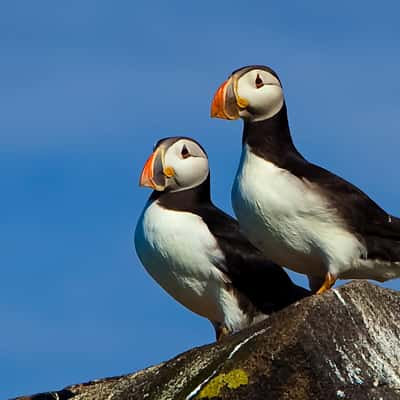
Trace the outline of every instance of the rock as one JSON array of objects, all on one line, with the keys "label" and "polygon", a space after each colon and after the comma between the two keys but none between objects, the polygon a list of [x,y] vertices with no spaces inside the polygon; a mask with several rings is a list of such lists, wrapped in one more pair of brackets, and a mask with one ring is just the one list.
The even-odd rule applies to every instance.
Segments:
[{"label": "rock", "polygon": [[199,399],[260,400],[357,399],[386,400],[400,400],[400,293],[379,287],[365,281],[355,281],[338,289],[331,290],[320,296],[315,295],[291,306],[271,316],[261,323],[228,338],[219,343],[193,349],[171,360],[129,375],[111,378],[70,386],[60,391],[19,398],[26,400],[70,400],[194,400]]}]

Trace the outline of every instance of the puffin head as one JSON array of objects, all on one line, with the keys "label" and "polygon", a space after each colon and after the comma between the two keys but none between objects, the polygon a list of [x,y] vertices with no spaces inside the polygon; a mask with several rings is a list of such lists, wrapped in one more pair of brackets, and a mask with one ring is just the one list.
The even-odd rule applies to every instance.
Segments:
[{"label": "puffin head", "polygon": [[189,189],[198,186],[206,180],[209,174],[208,158],[203,148],[195,140],[185,137],[171,137],[159,140],[154,147],[154,150],[146,162],[141,175],[139,185],[149,187],[155,190],[160,191],[176,192]]},{"label": "puffin head", "polygon": [[284,99],[283,90],[278,75],[270,68],[266,66],[256,65],[243,67],[233,72],[229,78],[218,88],[212,101],[211,110],[211,117],[233,120],[240,118],[251,121],[259,121],[271,118],[280,111],[284,103]]}]

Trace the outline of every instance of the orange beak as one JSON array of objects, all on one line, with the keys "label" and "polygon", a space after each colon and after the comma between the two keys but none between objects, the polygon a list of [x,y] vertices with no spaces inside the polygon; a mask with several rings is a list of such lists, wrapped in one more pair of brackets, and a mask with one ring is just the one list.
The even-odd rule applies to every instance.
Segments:
[{"label": "orange beak", "polygon": [[223,119],[234,120],[239,118],[239,105],[235,94],[234,85],[235,83],[232,77],[231,77],[223,83],[217,90],[212,101],[211,108],[211,118],[219,118]]},{"label": "orange beak", "polygon": [[140,178],[139,185],[151,188],[155,190],[165,190],[165,177],[163,173],[162,151],[158,148],[153,152],[147,160],[143,168]]},{"label": "orange beak", "polygon": [[212,118],[216,118],[229,119],[229,116],[226,114],[224,104],[225,104],[226,90],[227,85],[230,83],[230,79],[229,79],[223,83],[217,90],[213,98],[211,106],[211,116]]}]

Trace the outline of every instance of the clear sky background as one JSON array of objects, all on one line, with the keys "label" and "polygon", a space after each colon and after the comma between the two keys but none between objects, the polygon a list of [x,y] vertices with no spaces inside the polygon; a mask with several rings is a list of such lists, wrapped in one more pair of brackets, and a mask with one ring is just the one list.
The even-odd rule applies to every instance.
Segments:
[{"label": "clear sky background", "polygon": [[[154,142],[163,136],[191,135],[204,145],[211,160],[213,197],[217,205],[231,213],[230,190],[240,152],[242,123],[209,119],[209,107],[214,91],[233,69],[249,64],[268,64],[277,70],[284,84],[292,133],[299,150],[309,159],[354,182],[391,213],[400,215],[399,167],[400,123],[400,35],[398,2],[339,1],[333,2],[309,1],[192,1],[79,1],[57,2],[47,0],[3,2],[0,7],[0,209],[0,316],[0,398],[62,388],[69,384],[131,372],[168,359],[187,349],[213,341],[214,334],[210,324],[170,299],[148,276],[137,259],[133,245],[133,230],[150,191],[138,188],[138,176]],[[384,286],[400,289],[398,279]],[[305,280],[296,274],[295,281],[305,285]]]}]

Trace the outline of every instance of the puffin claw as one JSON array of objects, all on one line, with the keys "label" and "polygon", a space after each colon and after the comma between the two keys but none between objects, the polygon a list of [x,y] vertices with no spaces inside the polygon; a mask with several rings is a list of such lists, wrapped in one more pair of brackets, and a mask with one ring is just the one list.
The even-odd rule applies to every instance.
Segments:
[{"label": "puffin claw", "polygon": [[330,289],[335,283],[337,279],[337,278],[333,276],[329,271],[325,276],[325,279],[323,284],[320,288],[320,289],[315,293],[319,295]]},{"label": "puffin claw", "polygon": [[219,342],[226,336],[230,334],[230,332],[228,328],[224,325],[217,325],[219,326],[215,327],[216,339],[217,342]]}]

